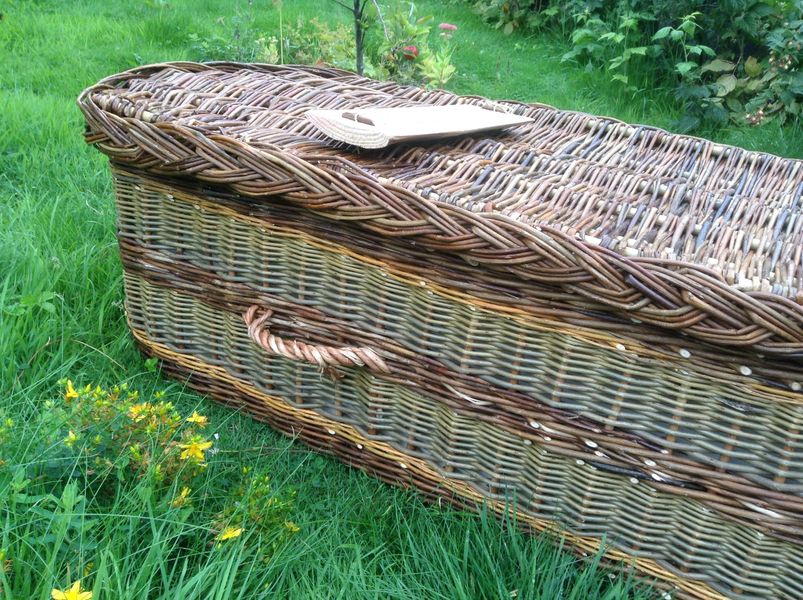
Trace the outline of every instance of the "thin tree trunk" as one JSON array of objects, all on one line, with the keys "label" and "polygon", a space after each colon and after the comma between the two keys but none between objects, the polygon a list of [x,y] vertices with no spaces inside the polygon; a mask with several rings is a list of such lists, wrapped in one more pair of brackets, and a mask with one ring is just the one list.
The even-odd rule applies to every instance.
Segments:
[{"label": "thin tree trunk", "polygon": [[363,75],[364,71],[364,42],[363,15],[364,3],[361,7],[361,0],[353,0],[353,4],[355,36],[356,66],[356,70],[359,75]]}]

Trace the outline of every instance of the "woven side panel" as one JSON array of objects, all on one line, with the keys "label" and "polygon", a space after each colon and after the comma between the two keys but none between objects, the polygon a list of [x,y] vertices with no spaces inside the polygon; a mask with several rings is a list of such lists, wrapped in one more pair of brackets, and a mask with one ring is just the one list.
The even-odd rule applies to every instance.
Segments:
[{"label": "woven side panel", "polygon": [[[274,329],[285,329],[293,337],[307,337],[332,346],[342,345],[340,339],[347,339],[380,353],[385,362],[381,377],[440,398],[452,409],[473,419],[492,423],[528,440],[537,439],[569,457],[587,460],[601,470],[630,476],[637,482],[641,480],[658,489],[695,498],[740,521],[752,522],[761,530],[797,540],[801,535],[798,518],[801,502],[797,496],[774,493],[726,472],[713,471],[678,455],[645,449],[643,439],[612,428],[604,432],[592,422],[572,413],[557,411],[543,404],[539,406],[514,392],[498,389],[480,393],[476,382],[464,373],[446,371],[442,365],[420,358],[415,362],[397,354],[399,347],[376,336],[360,333],[329,317],[319,321],[312,309],[297,306],[285,306],[282,300],[265,296],[244,286],[234,289],[205,286],[201,280],[213,278],[206,272],[187,271],[174,265],[172,271],[164,271],[165,263],[152,255],[144,255],[139,259],[131,258],[132,248],[124,243],[124,263],[130,274],[144,277],[156,285],[174,289],[222,311],[239,313],[255,299],[277,309],[272,318],[287,310],[288,319],[277,320]],[[259,345],[271,352],[271,347],[259,340]],[[384,415],[379,414],[376,421],[381,422]],[[473,397],[460,392],[466,389]]]},{"label": "woven side panel", "polygon": [[[577,536],[594,539],[606,534],[609,541],[628,555],[651,561],[686,579],[692,594],[698,585],[703,598],[708,587],[737,598],[780,597],[803,584],[796,567],[803,558],[800,547],[727,521],[717,513],[690,499],[661,492],[646,484],[599,470],[584,462],[551,453],[545,445],[522,439],[501,428],[453,412],[439,402],[417,394],[413,389],[374,377],[361,370],[348,371],[341,381],[326,379],[314,367],[267,356],[250,341],[239,314],[223,311],[170,289],[157,287],[128,272],[126,276],[127,307],[132,330],[151,352],[164,347],[155,354],[208,373],[216,368],[242,382],[243,388],[282,398],[294,412],[313,412],[334,423],[347,425],[361,434],[365,440],[385,443],[408,458],[402,458],[403,472],[422,459],[445,482],[460,482],[479,497],[503,501],[513,499],[522,515],[553,522]],[[320,434],[338,438],[337,427]],[[214,387],[209,390],[215,396],[227,395]],[[221,377],[216,385],[226,389]]]},{"label": "woven side panel", "polygon": [[586,416],[603,425],[635,432],[656,446],[728,472],[737,473],[766,487],[797,494],[803,490],[803,396],[767,389],[761,381],[746,376],[714,377],[696,365],[696,356],[650,356],[642,342],[587,331],[586,339],[558,329],[551,331],[541,321],[513,319],[477,305],[468,294],[446,299],[428,280],[405,281],[389,268],[368,265],[346,254],[324,250],[302,238],[267,233],[260,223],[232,213],[222,214],[199,198],[194,202],[150,188],[146,182],[118,176],[121,239],[140,240],[146,247],[216,274],[224,281],[247,284],[254,290],[276,295],[298,305],[322,307],[329,316],[348,320],[357,327],[386,335],[417,355],[428,356],[456,371],[473,373],[489,383],[536,398],[552,406]]}]

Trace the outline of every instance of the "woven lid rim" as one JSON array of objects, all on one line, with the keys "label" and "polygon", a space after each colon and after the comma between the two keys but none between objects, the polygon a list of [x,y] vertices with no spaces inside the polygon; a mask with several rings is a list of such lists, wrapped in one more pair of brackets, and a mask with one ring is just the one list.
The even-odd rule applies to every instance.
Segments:
[{"label": "woven lid rim", "polygon": [[[293,163],[286,167],[294,178],[307,169],[311,175],[300,184],[338,187],[345,171],[355,187],[369,186],[375,195],[384,197],[384,215],[356,222],[374,231],[398,234],[408,229],[407,236],[435,249],[456,252],[490,269],[501,269],[523,279],[543,280],[608,306],[612,312],[678,331],[715,344],[751,348],[793,357],[803,356],[803,296],[790,297],[764,290],[746,290],[725,281],[719,273],[697,263],[628,255],[602,247],[597,240],[555,229],[547,223],[534,224],[510,214],[474,212],[380,179],[343,157],[319,157],[297,153],[282,159]],[[272,148],[246,144],[226,134],[211,135],[201,127],[173,123],[159,115],[148,115],[132,106],[117,105],[108,91],[123,88],[130,82],[169,69],[188,73],[245,70],[273,73],[295,71],[324,78],[348,78],[353,86],[368,81],[336,68],[187,62],[152,64],[109,77],[81,93],[78,103],[87,120],[87,140],[116,161],[162,174],[181,176],[182,160],[154,160],[154,151],[167,156],[186,151],[196,158],[213,148],[243,168],[262,160],[277,165]],[[243,196],[262,197],[252,177],[248,184],[221,182]],[[337,218],[340,209],[320,208],[289,193],[287,200]],[[202,179],[215,180],[211,172],[220,165],[211,165]],[[407,223],[428,223],[415,233]],[[574,276],[561,277],[555,270],[563,269]],[[443,239],[462,239],[450,247]],[[499,260],[503,255],[516,257],[506,263]],[[201,178],[202,169],[195,168],[192,176]],[[471,245],[465,241],[466,234],[475,240]],[[717,146],[726,152],[735,146]],[[550,268],[532,268],[545,262]],[[688,140],[700,140],[689,136],[678,136]]]}]

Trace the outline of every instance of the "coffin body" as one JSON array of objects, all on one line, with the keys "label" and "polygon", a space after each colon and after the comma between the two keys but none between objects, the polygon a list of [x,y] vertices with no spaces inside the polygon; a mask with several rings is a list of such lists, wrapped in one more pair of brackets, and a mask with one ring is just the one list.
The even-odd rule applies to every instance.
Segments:
[{"label": "coffin body", "polygon": [[[366,153],[328,142],[303,120],[304,109],[342,107],[344,102],[485,102],[364,80],[335,70],[178,64],[154,66],[112,78],[85,92],[80,101],[88,120],[88,140],[112,157],[129,325],[141,348],[197,389],[382,479],[460,504],[514,510],[524,525],[558,532],[582,551],[595,552],[604,540],[609,558],[622,560],[691,598],[803,598],[803,393],[801,310],[798,299],[800,163],[657,132],[621,128],[617,136],[549,107],[507,104],[535,122],[503,134]],[[667,159],[690,172],[683,191],[663,166]],[[734,205],[743,197],[777,212],[771,218]],[[695,201],[712,203],[711,221],[694,222]],[[565,187],[576,196],[595,190],[584,206],[559,199]],[[725,228],[753,232],[752,238],[727,238]],[[705,238],[725,251],[706,257]],[[712,172],[735,183],[711,187]]]}]

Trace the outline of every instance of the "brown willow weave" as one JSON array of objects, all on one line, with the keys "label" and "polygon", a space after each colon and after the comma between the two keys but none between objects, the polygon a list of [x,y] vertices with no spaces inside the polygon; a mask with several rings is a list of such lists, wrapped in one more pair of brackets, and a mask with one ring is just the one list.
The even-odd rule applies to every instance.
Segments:
[{"label": "brown willow weave", "polygon": [[512,499],[524,524],[559,530],[581,549],[594,550],[605,536],[609,554],[697,598],[803,597],[803,381],[800,277],[802,163],[539,105],[499,104],[535,121],[505,132],[364,152],[328,141],[303,118],[306,109],[490,102],[376,82],[331,69],[182,63],[147,67],[106,79],[78,99],[88,123],[87,139],[113,158],[129,322],[140,345],[177,375],[193,374],[193,385],[380,477],[469,505],[483,498],[499,510]]}]

